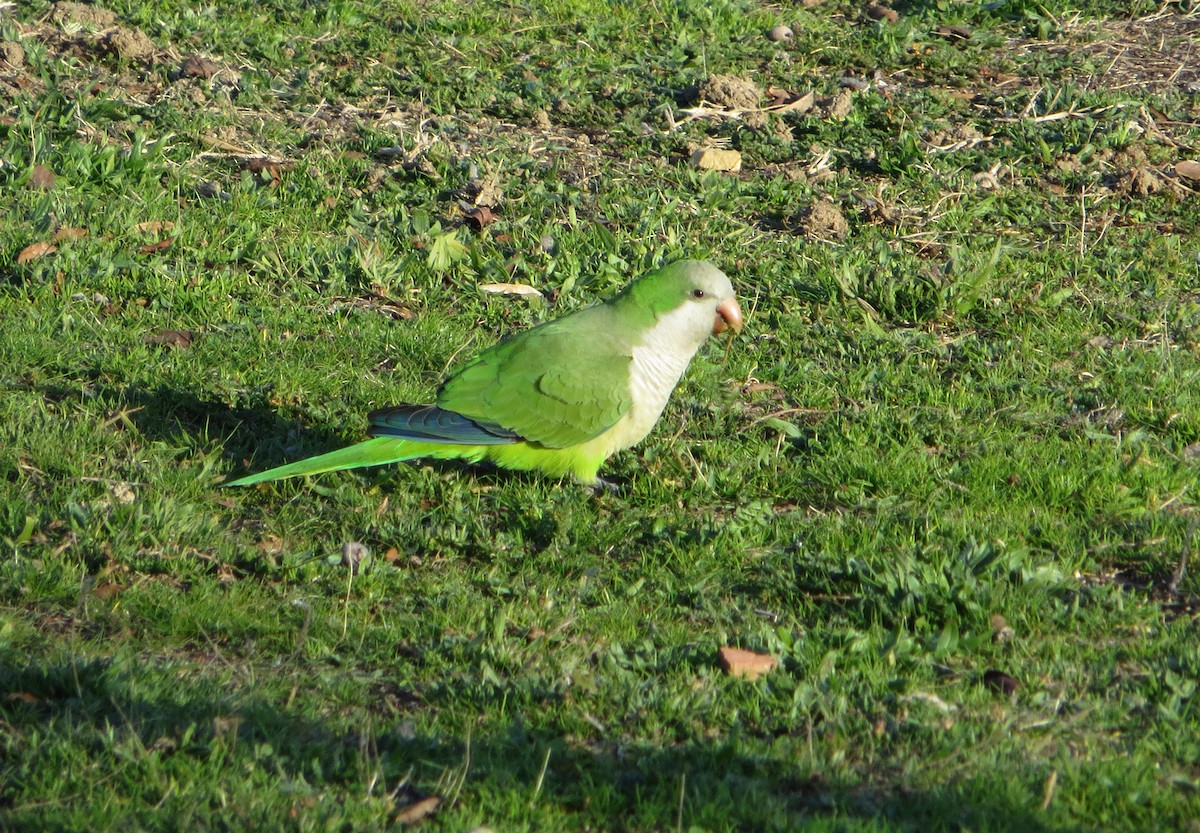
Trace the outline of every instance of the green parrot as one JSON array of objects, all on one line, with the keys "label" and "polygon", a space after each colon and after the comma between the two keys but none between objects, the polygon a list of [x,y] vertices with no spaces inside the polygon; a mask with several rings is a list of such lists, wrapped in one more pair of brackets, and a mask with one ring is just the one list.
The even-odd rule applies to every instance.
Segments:
[{"label": "green parrot", "polygon": [[610,455],[639,443],[653,428],[688,364],[710,333],[741,330],[742,315],[729,278],[709,262],[684,259],[641,277],[607,302],[549,321],[500,341],[451,374],[442,384],[433,405],[399,405],[370,412],[367,441],[232,481],[233,486],[421,458],[489,461],[503,468],[538,471],[553,477],[572,476],[585,485],[605,486],[597,472]]}]

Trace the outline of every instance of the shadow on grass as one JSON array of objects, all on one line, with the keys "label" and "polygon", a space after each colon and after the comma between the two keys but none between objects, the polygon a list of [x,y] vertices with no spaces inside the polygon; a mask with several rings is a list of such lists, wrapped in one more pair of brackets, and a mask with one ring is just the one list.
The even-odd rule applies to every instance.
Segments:
[{"label": "shadow on grass", "polygon": [[[87,801],[105,795],[96,820],[132,818],[152,828],[193,821],[240,824],[258,818],[287,828],[286,815],[312,811],[314,794],[328,809],[363,801],[376,774],[378,798],[396,784],[445,784],[447,772],[465,775],[459,802],[487,817],[489,802],[524,807],[539,783],[538,806],[589,829],[674,829],[682,789],[682,823],[701,829],[780,830],[979,830],[1042,833],[1083,829],[1048,823],[1037,807],[1037,795],[1006,799],[998,786],[976,778],[928,791],[910,790],[880,778],[872,785],[835,783],[805,769],[800,762],[745,751],[736,740],[689,739],[666,747],[617,740],[575,741],[557,727],[530,731],[518,717],[499,729],[473,732],[468,738],[416,733],[402,711],[420,703],[420,697],[385,692],[402,713],[363,709],[359,732],[333,731],[320,716],[303,715],[287,705],[179,685],[179,669],[155,667],[150,680],[132,677],[105,660],[43,668],[0,665],[0,714],[4,717],[5,755],[0,761],[0,811],[21,829],[64,830],[88,812]],[[178,789],[207,797],[173,805],[156,785],[182,777],[200,780]],[[427,795],[410,786],[397,790],[396,812]],[[146,784],[112,776],[117,768],[140,771]],[[46,784],[62,782],[66,797],[46,797]],[[358,813],[382,812],[379,803]]]},{"label": "shadow on grass", "polygon": [[[109,420],[127,421],[149,442],[164,442],[185,447],[196,446],[205,450],[219,444],[221,456],[235,464],[241,475],[344,447],[347,443],[347,435],[282,416],[278,408],[267,401],[269,389],[251,392],[248,397],[251,404],[236,405],[169,387],[143,388],[132,386],[117,388],[89,385],[84,388],[51,385],[38,388],[46,399],[57,402],[75,401],[101,402],[110,414]],[[361,419],[361,438],[366,439],[366,416]],[[345,432],[353,438],[353,430]]]}]

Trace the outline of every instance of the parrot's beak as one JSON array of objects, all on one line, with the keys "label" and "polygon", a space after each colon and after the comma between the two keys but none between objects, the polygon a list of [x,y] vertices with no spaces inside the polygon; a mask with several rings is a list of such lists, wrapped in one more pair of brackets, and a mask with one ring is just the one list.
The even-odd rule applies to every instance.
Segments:
[{"label": "parrot's beak", "polygon": [[743,324],[742,312],[735,298],[730,297],[720,302],[716,308],[717,316],[714,321],[713,334],[719,334],[731,329],[736,333],[741,331]]}]

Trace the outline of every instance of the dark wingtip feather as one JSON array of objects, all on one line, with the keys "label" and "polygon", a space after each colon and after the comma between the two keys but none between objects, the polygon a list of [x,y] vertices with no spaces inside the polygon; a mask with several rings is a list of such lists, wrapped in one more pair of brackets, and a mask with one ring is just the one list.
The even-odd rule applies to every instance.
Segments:
[{"label": "dark wingtip feather", "polygon": [[368,415],[369,423],[368,434],[373,437],[386,437],[433,443],[487,445],[509,444],[521,441],[520,436],[497,425],[476,421],[455,412],[443,409],[435,405],[400,405],[375,410]]}]

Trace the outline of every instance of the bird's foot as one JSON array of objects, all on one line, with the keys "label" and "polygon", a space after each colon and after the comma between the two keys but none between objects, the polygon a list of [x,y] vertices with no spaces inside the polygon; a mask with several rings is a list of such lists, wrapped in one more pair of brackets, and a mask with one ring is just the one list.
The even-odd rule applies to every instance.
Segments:
[{"label": "bird's foot", "polygon": [[621,486],[617,483],[597,477],[591,487],[595,494],[620,494]]}]

